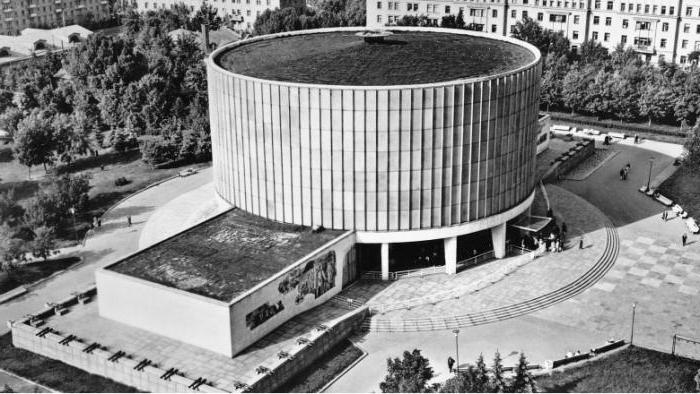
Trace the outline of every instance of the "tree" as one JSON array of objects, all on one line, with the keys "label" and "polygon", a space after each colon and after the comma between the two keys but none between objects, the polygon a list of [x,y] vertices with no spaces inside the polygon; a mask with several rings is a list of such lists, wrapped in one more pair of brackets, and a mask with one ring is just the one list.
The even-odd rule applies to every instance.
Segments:
[{"label": "tree", "polygon": [[46,261],[56,249],[56,242],[53,229],[45,226],[41,226],[34,231],[35,237],[32,243],[31,242],[32,253],[34,257],[41,258]]},{"label": "tree", "polygon": [[691,130],[684,144],[684,146],[687,151],[684,157],[684,164],[688,165],[691,168],[697,169],[700,168],[700,130],[697,125]]},{"label": "tree", "polygon": [[504,376],[502,361],[501,357],[499,352],[497,351],[494,356],[493,363],[491,369],[491,375],[490,384],[495,392],[506,392],[508,386]]},{"label": "tree", "polygon": [[0,192],[0,224],[5,223],[12,227],[17,226],[19,223],[25,212],[24,208],[16,201],[14,194],[14,189],[11,189],[6,192]]},{"label": "tree", "polygon": [[46,169],[46,164],[53,164],[53,152],[54,148],[53,131],[50,119],[45,115],[35,110],[26,118],[21,121],[18,125],[16,134],[14,138],[15,145],[14,150],[15,155],[20,163],[28,167],[29,172],[32,166],[43,164]]},{"label": "tree", "polygon": [[441,19],[440,26],[446,28],[456,28],[456,19],[454,15],[450,14],[450,15],[443,16]]},{"label": "tree", "polygon": [[12,387],[7,384],[4,384],[3,388],[0,391],[0,393],[12,393],[16,392],[12,389]]},{"label": "tree", "polygon": [[531,393],[537,391],[535,380],[528,370],[528,363],[524,354],[521,351],[518,364],[515,368],[515,375],[512,381],[510,389],[507,391],[517,393]]},{"label": "tree", "polygon": [[0,89],[0,113],[2,113],[11,107],[14,107],[13,101],[14,95],[12,91],[10,90],[6,90]]},{"label": "tree", "polygon": [[610,59],[610,56],[607,49],[601,43],[594,40],[587,40],[580,46],[580,59],[583,64],[596,64],[598,65],[603,64]]},{"label": "tree", "polygon": [[403,354],[403,359],[387,359],[387,374],[383,382],[380,383],[380,388],[382,392],[387,393],[423,392],[427,391],[427,382],[434,376],[434,372],[427,359],[421,355],[420,350],[415,349],[411,352],[405,351]]},{"label": "tree", "polygon": [[0,116],[0,128],[8,132],[9,132],[10,136],[14,136],[16,134],[18,125],[20,121],[24,118],[23,112],[19,109],[15,107],[8,107]]},{"label": "tree", "polygon": [[73,122],[70,116],[64,114],[60,114],[54,117],[53,125],[55,136],[56,154],[62,162],[67,163],[69,168],[71,163],[76,156],[87,154],[91,146],[90,136],[84,128],[73,128]]},{"label": "tree", "polygon": [[15,231],[6,224],[0,224],[0,264],[3,271],[7,272],[16,268],[17,264],[26,260],[27,244],[23,239],[15,237]]},{"label": "tree", "polygon": [[475,380],[476,372],[474,366],[469,365],[465,368],[460,369],[455,376],[448,379],[446,381],[439,390],[442,393],[459,393],[484,392],[477,389],[477,385]]},{"label": "tree", "polygon": [[200,29],[202,24],[207,25],[210,30],[218,30],[221,26],[222,21],[213,5],[205,3],[202,3],[201,7],[197,11],[191,21],[190,29],[196,31]]},{"label": "tree", "polygon": [[456,18],[455,25],[456,28],[464,29],[465,27],[465,23],[464,18],[463,11],[460,7],[460,9]]},{"label": "tree", "polygon": [[547,29],[543,29],[539,23],[531,18],[526,17],[519,21],[515,24],[511,34],[511,37],[525,41],[535,46],[539,49],[543,56],[548,56],[549,52],[558,57],[569,53],[570,41],[564,36],[563,32],[557,32]]},{"label": "tree", "polygon": [[582,69],[579,64],[574,64],[564,78],[562,82],[562,100],[564,105],[571,110],[572,114],[576,111],[584,108],[589,92],[590,77],[589,76],[590,70]]},{"label": "tree", "polygon": [[484,359],[483,354],[480,354],[476,361],[475,370],[475,379],[474,388],[476,392],[484,392],[491,391],[490,380],[488,371]]}]

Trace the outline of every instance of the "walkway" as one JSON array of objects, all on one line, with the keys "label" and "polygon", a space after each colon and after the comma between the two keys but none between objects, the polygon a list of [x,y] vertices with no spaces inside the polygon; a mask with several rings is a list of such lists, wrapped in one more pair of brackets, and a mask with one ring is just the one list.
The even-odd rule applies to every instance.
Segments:
[{"label": "walkway", "polygon": [[[103,215],[101,228],[86,239],[85,246],[67,252],[76,254],[84,260],[81,264],[35,286],[27,294],[0,305],[0,321],[12,320],[42,308],[45,303],[64,298],[72,292],[88,287],[94,280],[94,271],[137,251],[140,233],[146,222],[157,209],[178,196],[197,189],[211,182],[212,176],[211,169],[205,169],[194,175],[183,178],[175,178],[136,194],[119,203]],[[127,215],[132,217],[132,227],[126,227]],[[3,323],[0,327],[0,334],[7,332],[7,326]]]}]

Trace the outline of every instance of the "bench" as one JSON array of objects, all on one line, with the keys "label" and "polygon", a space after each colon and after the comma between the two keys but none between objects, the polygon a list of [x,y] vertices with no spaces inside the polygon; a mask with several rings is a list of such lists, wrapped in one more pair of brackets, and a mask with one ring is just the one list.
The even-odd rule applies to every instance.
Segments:
[{"label": "bench", "polygon": [[676,214],[680,214],[684,212],[683,208],[680,205],[676,204],[674,206],[673,204],[672,211],[675,212]]},{"label": "bench", "polygon": [[608,132],[607,134],[611,137],[615,138],[624,139],[626,138],[626,134],[618,132]]},{"label": "bench", "polygon": [[657,194],[655,198],[658,201],[664,205],[669,207],[673,205],[673,201],[666,197],[660,194]]},{"label": "bench", "polygon": [[693,218],[687,218],[685,221],[685,223],[691,233],[697,234],[700,230],[696,222]]},{"label": "bench", "polygon": [[646,191],[646,195],[651,196],[653,196],[655,193],[655,188],[650,188]]}]

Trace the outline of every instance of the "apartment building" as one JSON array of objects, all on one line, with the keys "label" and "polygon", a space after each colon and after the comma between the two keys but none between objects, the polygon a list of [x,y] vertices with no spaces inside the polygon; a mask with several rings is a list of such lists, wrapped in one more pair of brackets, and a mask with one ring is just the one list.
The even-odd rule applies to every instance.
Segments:
[{"label": "apartment building", "polygon": [[268,9],[282,8],[296,6],[302,6],[306,4],[306,0],[134,0],[133,5],[138,11],[144,11],[170,8],[179,3],[183,3],[190,8],[193,13],[204,3],[210,4],[217,10],[217,14],[222,18],[228,15],[237,25],[235,26],[237,30],[251,30],[256,19],[261,13]]},{"label": "apartment building", "polygon": [[99,20],[108,18],[110,13],[109,0],[0,0],[0,35],[18,35],[24,28],[52,28],[77,24],[83,24],[87,19]]},{"label": "apartment building", "polygon": [[[471,29],[503,35],[509,35],[516,23],[526,17],[532,18],[546,28],[564,32],[571,42],[572,49],[577,50],[585,40],[595,40],[611,50],[620,44],[632,48],[649,61],[655,62],[661,60],[687,64],[690,52],[700,49],[700,0],[464,0],[460,1],[412,0],[405,1],[387,0],[367,0],[367,25],[374,28],[394,24],[404,15],[427,15],[433,24],[438,24],[442,17],[450,14],[457,15],[462,9],[465,21]],[[475,15],[480,16],[478,20],[473,19]]]}]

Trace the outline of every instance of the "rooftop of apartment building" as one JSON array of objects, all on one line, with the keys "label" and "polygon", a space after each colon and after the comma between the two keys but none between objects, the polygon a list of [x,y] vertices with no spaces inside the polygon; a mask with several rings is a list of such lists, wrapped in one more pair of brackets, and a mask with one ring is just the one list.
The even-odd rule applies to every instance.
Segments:
[{"label": "rooftop of apartment building", "polygon": [[220,65],[233,72],[253,77],[274,80],[316,84],[373,86],[433,83],[487,75],[513,70],[534,61],[534,54],[524,47],[498,40],[475,36],[423,31],[419,32],[395,31],[381,43],[368,44],[354,32],[339,31],[283,37],[246,43],[221,54],[217,60]]},{"label": "rooftop of apartment building", "polygon": [[107,268],[112,271],[227,302],[260,283],[344,233],[334,230],[313,231],[308,227],[276,222],[234,208],[229,211],[135,254]]},{"label": "rooftop of apartment building", "polygon": [[45,29],[27,28],[21,31],[20,35],[14,36],[0,35],[0,63],[6,63],[30,56],[40,54],[47,50],[68,48],[72,45],[85,39],[93,33],[89,30],[79,25],[70,25],[68,26],[52,29]]}]

